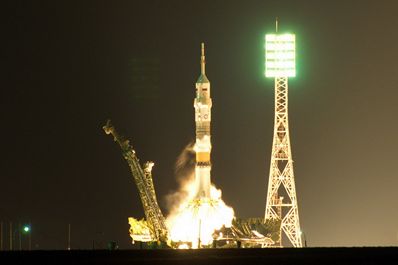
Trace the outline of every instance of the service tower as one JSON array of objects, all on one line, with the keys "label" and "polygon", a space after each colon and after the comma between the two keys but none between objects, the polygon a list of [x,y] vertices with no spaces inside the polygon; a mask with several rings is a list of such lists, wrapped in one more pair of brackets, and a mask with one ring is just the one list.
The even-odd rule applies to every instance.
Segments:
[{"label": "service tower", "polygon": [[194,100],[196,131],[196,141],[194,149],[196,153],[195,180],[196,195],[196,199],[210,199],[210,190],[211,182],[210,178],[211,166],[210,158],[211,150],[211,136],[210,132],[211,114],[212,101],[210,97],[210,83],[205,74],[205,63],[204,42],[201,45],[201,73],[196,83],[196,96]]},{"label": "service tower", "polygon": [[287,237],[293,247],[302,247],[302,243],[298,209],[291,150],[289,133],[288,112],[288,77],[293,77],[296,75],[295,64],[295,34],[280,34],[267,34],[265,38],[265,76],[275,79],[275,107],[274,130],[269,179],[265,215],[265,219],[277,219],[281,220],[280,241],[276,244],[282,247],[282,240],[283,236]]}]

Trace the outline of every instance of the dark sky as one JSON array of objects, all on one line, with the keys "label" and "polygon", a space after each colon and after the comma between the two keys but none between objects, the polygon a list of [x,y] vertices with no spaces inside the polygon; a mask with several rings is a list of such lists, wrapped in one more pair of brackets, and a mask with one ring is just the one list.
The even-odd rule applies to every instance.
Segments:
[{"label": "dark sky", "polygon": [[281,32],[296,33],[298,75],[289,82],[290,129],[301,225],[310,246],[351,246],[398,245],[398,172],[397,168],[398,128],[398,66],[398,2],[384,1],[157,1],[14,1],[2,5],[0,118],[2,122],[0,176],[0,220],[19,222],[31,221],[33,225],[33,240],[35,248],[66,248],[67,224],[72,223],[72,248],[91,248],[93,239],[98,247],[111,240],[117,241],[121,248],[131,248],[127,220],[128,216],[143,217],[143,212],[137,190],[118,146],[100,128],[110,117],[119,131],[131,140],[141,161],[155,160],[154,181],[161,208],[167,213],[165,196],[178,188],[174,172],[176,159],[185,146],[194,139],[194,86],[200,70],[200,42],[206,42],[207,76],[211,82],[213,103],[212,114],[212,180],[223,192],[223,198],[239,217],[264,216],[273,129],[273,80],[264,78],[264,35],[274,31],[274,18],[279,16]]}]

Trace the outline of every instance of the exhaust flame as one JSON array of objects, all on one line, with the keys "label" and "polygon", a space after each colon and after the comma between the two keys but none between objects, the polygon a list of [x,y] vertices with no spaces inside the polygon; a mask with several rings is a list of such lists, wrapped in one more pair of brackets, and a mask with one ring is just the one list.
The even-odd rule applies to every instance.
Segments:
[{"label": "exhaust flame", "polygon": [[[192,143],[184,149],[177,162],[177,169],[176,173],[184,173],[185,178],[179,178],[180,182],[180,190],[177,192],[168,196],[168,201],[172,203],[172,208],[170,213],[166,220],[169,230],[169,234],[171,241],[179,243],[181,247],[186,248],[188,243],[193,248],[198,248],[202,245],[208,245],[212,243],[214,230],[218,230],[223,226],[230,227],[234,216],[234,212],[232,208],[225,205],[221,198],[221,190],[217,189],[213,184],[211,187],[210,194],[210,198],[201,199],[195,198],[195,178],[193,168],[194,163],[190,163],[189,160],[193,159],[192,153],[194,153]],[[181,165],[186,165],[185,167]]]},{"label": "exhaust flame", "polygon": [[[180,204],[177,212],[169,215],[166,221],[169,227],[170,239],[175,242],[190,242],[193,248],[198,248],[199,244],[204,245],[208,245],[212,243],[214,230],[218,230],[223,226],[230,227],[234,216],[234,212],[232,208],[225,205],[225,204],[221,199],[221,191],[212,186],[211,189],[211,199],[195,199],[191,198],[184,201]],[[194,185],[190,185],[192,188],[192,196],[194,192]]]}]

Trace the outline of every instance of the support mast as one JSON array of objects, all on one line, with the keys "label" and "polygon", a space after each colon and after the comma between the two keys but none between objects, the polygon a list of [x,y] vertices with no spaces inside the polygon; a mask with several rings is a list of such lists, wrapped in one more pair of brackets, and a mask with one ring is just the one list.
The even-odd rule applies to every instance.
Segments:
[{"label": "support mast", "polygon": [[[291,243],[293,247],[302,247],[302,243],[297,200],[295,185],[292,155],[291,150],[289,131],[288,112],[288,77],[295,77],[295,36],[291,34],[270,34],[266,36],[266,77],[274,77],[275,81],[275,107],[274,132],[270,167],[268,188],[265,215],[265,219],[277,219],[281,220],[280,239],[277,243],[282,248],[282,236],[285,235]],[[278,23],[276,22],[276,30]]]},{"label": "support mast", "polygon": [[146,219],[150,226],[152,237],[154,241],[162,241],[166,242],[168,239],[168,231],[165,220],[157,201],[153,183],[151,171],[154,164],[153,162],[146,162],[143,169],[141,166],[133,148],[128,141],[118,134],[116,130],[109,119],[103,128],[106,134],[112,134],[115,142],[117,142],[122,150],[122,153],[129,166],[139,193],[143,207]]}]

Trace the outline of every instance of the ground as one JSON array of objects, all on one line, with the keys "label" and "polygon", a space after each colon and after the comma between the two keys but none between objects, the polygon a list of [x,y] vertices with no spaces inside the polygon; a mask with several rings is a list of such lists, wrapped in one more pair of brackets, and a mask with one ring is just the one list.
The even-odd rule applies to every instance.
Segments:
[{"label": "ground", "polygon": [[294,249],[290,248],[278,249],[211,249],[189,250],[124,250],[107,251],[105,250],[91,251],[78,250],[72,251],[26,251],[0,252],[0,264],[93,264],[116,264],[120,265],[129,264],[138,264],[142,265],[149,264],[153,265],[160,264],[204,264],[208,265],[215,264],[251,264],[294,265],[304,264],[306,265],[319,264],[323,265],[334,264],[344,265],[349,264],[367,265],[394,264],[398,264],[398,247],[371,248],[367,247],[365,248],[308,248]]}]

